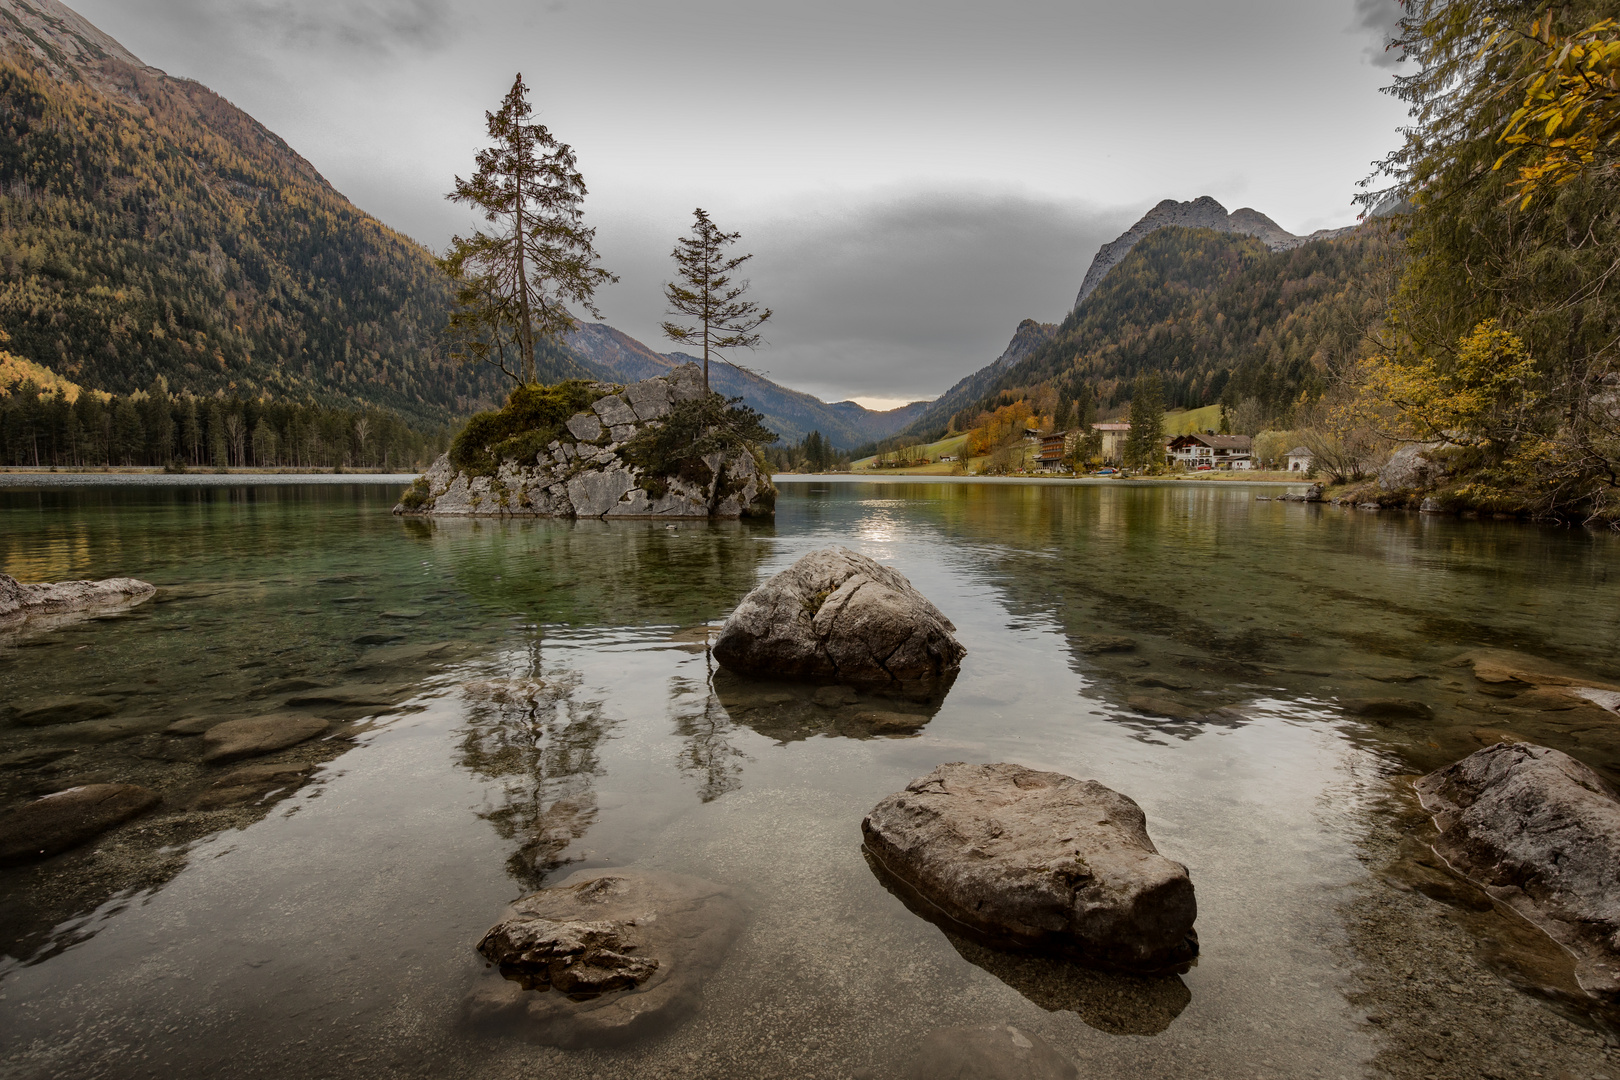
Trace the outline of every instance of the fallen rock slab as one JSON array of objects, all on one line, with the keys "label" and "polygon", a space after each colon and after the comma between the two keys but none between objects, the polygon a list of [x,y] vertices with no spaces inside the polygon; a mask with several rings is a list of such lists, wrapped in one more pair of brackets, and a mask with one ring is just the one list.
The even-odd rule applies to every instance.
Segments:
[{"label": "fallen rock slab", "polygon": [[939,1028],[925,1037],[906,1075],[909,1080],[1077,1080],[1078,1071],[1038,1035],[1004,1024]]},{"label": "fallen rock slab", "polygon": [[478,950],[501,974],[478,985],[467,1000],[468,1020],[478,1026],[503,1025],[534,1042],[565,1047],[614,1044],[645,1036],[677,1020],[697,1004],[702,983],[720,964],[744,921],[743,906],[727,888],[688,876],[645,870],[580,870],[560,883],[517,900],[479,942]]},{"label": "fallen rock slab", "polygon": [[1524,742],[1495,743],[1421,779],[1414,786],[1440,831],[1433,848],[1452,867],[1542,928],[1576,957],[1576,978],[1587,992],[1610,1001],[1620,1001],[1620,803],[1613,788],[1592,769],[1559,751]]},{"label": "fallen rock slab", "polygon": [[207,810],[236,805],[260,799],[274,791],[299,786],[314,768],[313,763],[303,762],[277,763],[252,765],[236,769],[216,780],[209,788],[194,799],[192,805],[194,809]]},{"label": "fallen rock slab", "polygon": [[205,761],[219,763],[271,752],[295,745],[324,732],[329,724],[323,719],[291,714],[271,714],[229,721],[210,727],[203,735]]},{"label": "fallen rock slab", "polygon": [[134,605],[151,597],[156,591],[154,585],[132,578],[112,578],[98,581],[82,580],[57,583],[26,584],[0,572],[0,626],[37,614],[49,614]]},{"label": "fallen rock slab", "polygon": [[955,676],[966,650],[954,637],[955,626],[897,571],[846,548],[836,546],[813,551],[745,596],[720,630],[713,651],[717,662],[733,671],[777,677],[825,679],[875,686],[928,682]]},{"label": "fallen rock slab", "polygon": [[8,865],[45,858],[79,845],[103,832],[148,810],[161,800],[156,793],[136,785],[102,783],[75,787],[28,802],[0,816],[0,865]]},{"label": "fallen rock slab", "polygon": [[1197,953],[1195,894],[1186,866],[1159,855],[1148,835],[1143,812],[1131,799],[1094,781],[1002,763],[982,764],[947,763],[878,803],[861,824],[867,848],[881,868],[934,906],[952,925],[994,945],[1058,954],[1092,966],[1140,972],[1185,971]]}]

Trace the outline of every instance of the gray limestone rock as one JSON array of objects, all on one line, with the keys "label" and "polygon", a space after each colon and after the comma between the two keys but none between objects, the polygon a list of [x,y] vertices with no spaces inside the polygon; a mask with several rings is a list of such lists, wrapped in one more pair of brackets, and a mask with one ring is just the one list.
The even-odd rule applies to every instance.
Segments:
[{"label": "gray limestone rock", "polygon": [[701,368],[693,361],[672,370],[664,379],[668,385],[672,403],[695,400],[703,397],[706,392]]},{"label": "gray limestone rock", "polygon": [[0,626],[37,614],[54,614],[97,609],[127,607],[144,601],[155,593],[155,586],[132,578],[112,578],[98,581],[81,580],[56,583],[28,584],[19,582],[11,576],[0,573]]},{"label": "gray limestone rock", "polygon": [[634,425],[637,421],[637,417],[630,405],[621,395],[610,395],[595,402],[593,407],[604,426]]},{"label": "gray limestone rock", "polygon": [[1078,1071],[1038,1035],[1004,1024],[938,1028],[924,1039],[906,1075],[908,1080],[1077,1080]]},{"label": "gray limestone rock", "polygon": [[670,406],[670,392],[668,384],[662,379],[655,378],[632,384],[626,387],[624,395],[632,407],[638,419],[644,422],[659,419],[669,414]]},{"label": "gray limestone rock", "polygon": [[1454,868],[1542,928],[1576,957],[1576,976],[1583,990],[1611,1002],[1620,1000],[1620,807],[1615,791],[1597,772],[1559,751],[1525,742],[1503,742],[1486,748],[1416,781],[1416,790],[1440,831],[1434,849]]},{"label": "gray limestone rock", "polygon": [[1443,474],[1442,468],[1427,455],[1444,444],[1437,442],[1405,444],[1394,451],[1377,473],[1380,488],[1387,491],[1404,490],[1425,486]]},{"label": "gray limestone rock", "polygon": [[594,413],[582,412],[576,414],[569,419],[565,425],[569,431],[576,439],[586,442],[595,442],[601,435],[603,428],[601,420]]},{"label": "gray limestone rock", "polygon": [[832,679],[866,685],[909,684],[954,676],[966,651],[954,636],[955,626],[897,571],[844,547],[836,546],[813,551],[745,596],[724,624],[714,646],[715,659],[734,671],[780,677]]},{"label": "gray limestone rock", "polygon": [[635,478],[625,469],[612,469],[601,471],[589,471],[578,474],[567,482],[568,496],[576,516],[580,518],[601,517],[618,507],[620,499],[636,487]]},{"label": "gray limestone rock", "polygon": [[44,858],[76,846],[156,805],[161,797],[146,788],[127,784],[90,784],[55,793],[22,805],[0,816],[0,865],[9,865]]},{"label": "gray limestone rock", "polygon": [[220,763],[271,752],[295,745],[322,733],[328,728],[328,722],[322,719],[292,714],[272,714],[224,722],[208,729],[203,735],[205,761]]},{"label": "gray limestone rock", "polygon": [[881,869],[933,905],[957,932],[967,931],[993,944],[1061,955],[1092,966],[1142,972],[1185,970],[1197,953],[1195,892],[1186,867],[1159,854],[1148,835],[1143,812],[1131,799],[1100,784],[1005,763],[978,765],[948,762],[878,803],[861,824],[867,848]]},{"label": "gray limestone rock", "polygon": [[[402,500],[395,513],[438,516],[719,517],[768,516],[774,509],[775,490],[763,463],[750,452],[718,453],[705,458],[712,477],[702,485],[676,476],[648,477],[619,454],[624,444],[668,414],[672,404],[703,395],[701,372],[695,364],[687,364],[664,375],[631,385],[618,394],[609,393],[566,422],[572,441],[554,440],[530,462],[509,459],[499,462],[495,476],[474,476],[459,471],[443,454],[413,487],[410,508]],[[617,389],[608,384],[591,384],[599,392]]]},{"label": "gray limestone rock", "polygon": [[536,1042],[567,1047],[621,1043],[653,1033],[682,1017],[695,1005],[703,981],[718,967],[744,922],[744,909],[729,889],[693,877],[644,870],[581,870],[560,883],[517,900],[480,942],[477,949],[498,969],[475,987],[467,1002],[468,1020],[482,1027],[502,1025]]}]

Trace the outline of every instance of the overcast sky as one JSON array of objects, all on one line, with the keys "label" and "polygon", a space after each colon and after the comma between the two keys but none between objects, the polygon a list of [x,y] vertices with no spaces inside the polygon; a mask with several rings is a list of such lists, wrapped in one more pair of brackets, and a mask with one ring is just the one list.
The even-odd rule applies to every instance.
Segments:
[{"label": "overcast sky", "polygon": [[590,191],[585,208],[605,264],[623,280],[598,294],[605,320],[658,349],[670,249],[697,205],[744,238],[756,298],[777,312],[752,363],[778,381],[834,400],[852,396],[870,404],[932,396],[999,355],[1021,317],[1055,321],[1065,315],[1094,252],[1160,199],[1212,195],[1230,209],[1252,205],[1295,233],[1354,223],[1353,186],[1392,144],[1404,111],[1378,91],[1393,69],[1381,46],[1398,11],[1393,0],[1009,0],[969,3],[908,0],[316,0],[67,0],[147,63],[205,83],[281,135],[357,205],[437,250],[470,221],[442,197],[482,143],[485,118],[521,70],[540,120],[575,148]]}]

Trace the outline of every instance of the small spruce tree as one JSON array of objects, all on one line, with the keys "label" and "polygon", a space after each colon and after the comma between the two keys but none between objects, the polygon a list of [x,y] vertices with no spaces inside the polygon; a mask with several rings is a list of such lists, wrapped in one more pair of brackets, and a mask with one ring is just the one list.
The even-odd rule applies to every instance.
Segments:
[{"label": "small spruce tree", "polygon": [[702,344],[704,387],[708,391],[710,352],[734,348],[755,349],[763,340],[757,329],[773,315],[771,309],[760,309],[755,302],[743,299],[751,283],[745,280],[733,284],[732,274],[753,255],[727,256],[724,250],[741,238],[739,233],[726,233],[716,227],[705,210],[696,208],[691,236],[678,239],[671,255],[677,263],[677,281],[664,285],[669,314],[688,321],[662,323],[662,330],[670,340],[684,344]]}]

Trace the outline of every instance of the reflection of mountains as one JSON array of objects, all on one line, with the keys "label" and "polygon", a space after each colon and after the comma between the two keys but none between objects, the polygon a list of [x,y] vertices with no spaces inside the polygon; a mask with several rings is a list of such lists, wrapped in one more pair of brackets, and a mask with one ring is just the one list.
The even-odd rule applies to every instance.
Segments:
[{"label": "reflection of mountains", "polygon": [[905,694],[859,690],[840,684],[818,684],[757,679],[720,669],[712,676],[713,697],[731,720],[781,742],[791,742],[819,735],[833,735],[859,739],[915,736],[937,714],[951,685],[950,681]]},{"label": "reflection of mountains", "polygon": [[655,520],[583,521],[536,519],[406,519],[407,533],[430,544],[440,570],[486,607],[518,613],[537,622],[600,626],[655,623],[698,625],[729,609],[754,584],[757,570],[769,553],[769,545],[751,541],[754,536],[769,536],[770,525],[730,521],[668,523]]},{"label": "reflection of mountains", "polygon": [[551,671],[544,678],[514,677],[474,681],[463,685],[468,707],[460,748],[460,764],[502,785],[495,805],[479,814],[516,846],[507,864],[509,872],[526,890],[538,889],[553,870],[584,857],[572,845],[584,837],[596,818],[595,778],[603,774],[599,748],[615,724],[604,717],[601,702],[578,700],[579,676],[571,671]]},{"label": "reflection of mountains", "polygon": [[1072,1011],[1093,1028],[1115,1035],[1156,1035],[1167,1029],[1191,1001],[1191,993],[1180,976],[1174,974],[1145,976],[1089,969],[1075,963],[1029,951],[1008,950],[978,939],[972,930],[951,918],[891,872],[863,848],[869,868],[882,885],[915,915],[937,926],[963,959],[986,971],[1046,1011]]}]

